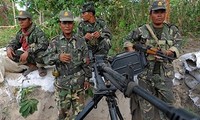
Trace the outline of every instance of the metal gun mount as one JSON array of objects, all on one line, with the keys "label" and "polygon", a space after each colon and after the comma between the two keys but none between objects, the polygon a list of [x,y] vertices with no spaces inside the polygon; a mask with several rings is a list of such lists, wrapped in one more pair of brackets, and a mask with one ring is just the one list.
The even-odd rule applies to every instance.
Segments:
[{"label": "metal gun mount", "polygon": [[126,77],[129,77],[126,79],[133,80],[133,77],[138,74],[141,73],[147,64],[146,58],[143,52],[140,52],[137,51],[133,52],[126,52],[118,55],[114,57],[112,62],[111,64],[111,68],[115,71]]}]

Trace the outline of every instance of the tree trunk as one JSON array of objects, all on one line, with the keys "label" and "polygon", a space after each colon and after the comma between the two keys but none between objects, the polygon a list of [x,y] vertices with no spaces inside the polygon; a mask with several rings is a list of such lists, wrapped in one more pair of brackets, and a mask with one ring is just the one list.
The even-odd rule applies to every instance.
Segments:
[{"label": "tree trunk", "polygon": [[15,18],[16,17],[15,10],[15,4],[13,0],[12,1],[12,6],[14,19],[14,24],[16,27],[17,23],[17,22]]},{"label": "tree trunk", "polygon": [[166,16],[165,20],[168,24],[170,21],[170,0],[165,0],[166,4],[166,8],[167,8],[166,12]]},{"label": "tree trunk", "polygon": [[42,11],[39,11],[39,24],[41,25],[43,21],[42,17],[43,17]]}]

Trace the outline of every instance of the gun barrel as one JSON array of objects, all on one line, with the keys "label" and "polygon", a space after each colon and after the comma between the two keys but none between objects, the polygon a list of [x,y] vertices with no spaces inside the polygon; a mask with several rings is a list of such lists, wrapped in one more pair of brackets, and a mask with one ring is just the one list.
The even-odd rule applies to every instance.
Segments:
[{"label": "gun barrel", "polygon": [[[146,100],[154,106],[158,108],[160,110],[171,120],[200,120],[200,117],[196,115],[192,114],[187,111],[183,109],[178,109],[170,105],[169,105],[156,97],[152,95],[141,87],[137,85],[132,81],[127,84],[129,85],[127,85],[125,80],[126,80],[124,76],[123,76],[117,72],[108,67],[102,67],[106,74],[103,75],[105,75],[114,78],[110,80],[113,85],[117,85],[117,88],[122,92],[124,92],[128,94],[132,94],[133,92],[140,96],[141,97]],[[126,84],[126,92],[122,90]],[[131,93],[127,93],[128,90]],[[119,87],[120,86],[122,87]]]},{"label": "gun barrel", "polygon": [[189,113],[189,112],[185,110],[180,108],[176,108],[167,104],[156,97],[150,94],[142,88],[139,86],[134,86],[132,89],[134,93],[138,94],[140,96],[152,104],[160,110],[171,120],[200,120],[200,117],[191,113]]}]

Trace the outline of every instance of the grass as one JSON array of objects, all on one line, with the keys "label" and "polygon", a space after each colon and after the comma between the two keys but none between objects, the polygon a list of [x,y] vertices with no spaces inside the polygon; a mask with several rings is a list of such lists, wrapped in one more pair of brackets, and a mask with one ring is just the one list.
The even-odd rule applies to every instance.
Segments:
[{"label": "grass", "polygon": [[14,37],[15,37],[16,32],[20,29],[18,28],[14,27],[16,28],[1,28],[0,31],[0,46],[1,48],[6,46],[10,40]]}]

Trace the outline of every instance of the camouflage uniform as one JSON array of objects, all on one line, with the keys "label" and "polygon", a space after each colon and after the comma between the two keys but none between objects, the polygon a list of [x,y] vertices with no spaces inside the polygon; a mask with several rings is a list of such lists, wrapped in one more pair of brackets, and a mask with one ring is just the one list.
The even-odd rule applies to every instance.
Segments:
[{"label": "camouflage uniform", "polygon": [[[86,70],[88,70],[88,65],[86,65],[86,60],[88,56],[88,50],[87,45],[84,39],[81,38],[74,34],[72,34],[70,39],[65,38],[65,37],[62,32],[61,34],[55,37],[50,44],[44,55],[44,59],[45,63],[51,65],[55,65],[55,70],[54,68],[53,74],[55,77],[55,83],[54,83],[56,90],[55,94],[56,94],[57,105],[59,110],[59,120],[70,119],[68,120],[74,119],[77,114],[83,109],[84,105],[84,94],[83,83],[90,77],[91,77],[90,73]],[[72,57],[72,58],[71,62],[67,63],[60,61],[59,56],[62,53],[69,53]],[[73,115],[70,115],[70,110],[72,106],[72,109]],[[68,12],[69,16],[70,17],[71,12]],[[65,13],[61,12],[60,14],[65,14],[66,12]]]},{"label": "camouflage uniform", "polygon": [[[41,64],[45,64],[44,63],[42,59],[42,56],[44,52],[47,48],[49,43],[48,40],[45,35],[43,31],[33,23],[32,23],[31,27],[27,30],[30,31],[30,35],[26,38],[28,45],[28,50],[27,50],[29,54],[27,61],[27,63],[33,63],[33,64],[37,63],[43,65]],[[22,47],[22,42],[21,44],[20,40],[23,35],[22,31],[20,30],[19,30],[15,38],[11,40],[11,41],[7,46],[7,48],[12,48],[13,52],[14,50],[16,54],[14,57],[14,61],[16,62],[19,62],[20,55],[23,54],[23,50],[17,50]]]},{"label": "camouflage uniform", "polygon": [[[172,65],[170,61],[162,60],[158,60],[152,55],[148,55],[146,59],[150,62],[149,63],[145,70],[139,76],[140,82],[144,82],[148,87],[147,89],[153,94],[164,101],[170,104],[173,104],[174,98],[172,90],[172,80],[174,76],[173,69]],[[125,41],[130,41],[134,43],[140,43],[146,46],[147,45],[157,48],[158,47],[162,49],[162,51],[169,50],[174,51],[174,57],[178,57],[179,54],[178,49],[180,48],[181,36],[176,26],[165,23],[164,23],[162,28],[160,29],[154,28],[152,24],[148,24],[158,39],[158,41],[155,40],[152,36],[146,25],[144,25],[129,33],[129,34],[125,39]],[[149,111],[153,112],[152,111],[152,107],[146,106],[142,103],[143,111],[143,112],[148,114]],[[137,108],[136,105],[137,105],[134,98],[132,98],[131,102],[132,106],[131,110],[133,111]],[[157,117],[153,118],[154,119],[159,119],[161,118],[157,118],[159,115],[158,111],[154,109],[154,115]],[[161,6],[156,10],[160,9],[164,9],[166,7]],[[161,4],[158,2],[154,2],[153,5],[156,4]],[[150,116],[146,116],[144,118],[150,119],[152,118],[147,118]],[[155,7],[156,9],[156,6],[152,6]]]},{"label": "camouflage uniform", "polygon": [[[102,54],[107,55],[110,48],[111,48],[111,44],[110,41],[112,38],[111,32],[106,24],[106,22],[102,19],[96,18],[96,22],[95,23],[91,23],[87,21],[82,21],[79,23],[78,30],[78,34],[82,37],[84,37],[86,33],[92,33],[96,31],[100,32],[101,36],[98,39],[86,40],[88,47],[89,50],[92,50],[92,53],[95,54]],[[90,2],[83,5],[82,13],[87,12],[93,12],[95,15],[95,11],[94,6],[92,2]]]}]

